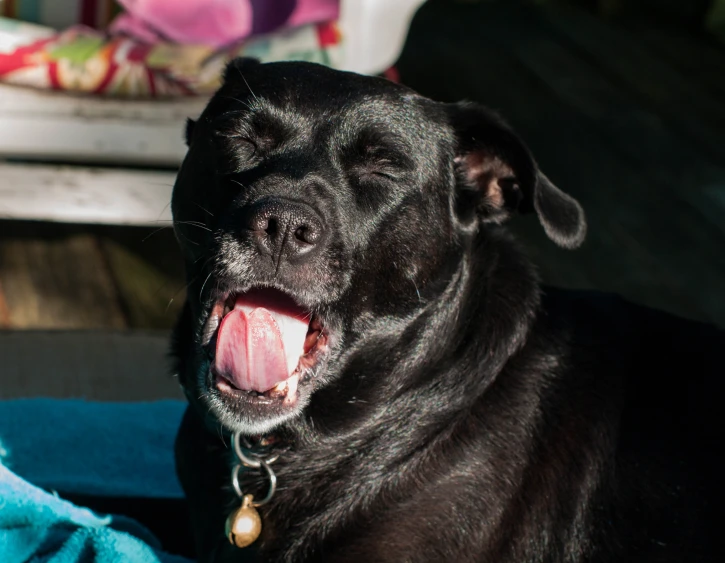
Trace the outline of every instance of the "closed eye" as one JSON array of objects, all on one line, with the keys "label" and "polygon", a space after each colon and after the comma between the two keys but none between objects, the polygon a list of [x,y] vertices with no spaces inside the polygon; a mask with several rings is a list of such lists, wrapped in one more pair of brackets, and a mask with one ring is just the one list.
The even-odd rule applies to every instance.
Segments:
[{"label": "closed eye", "polygon": [[214,136],[215,143],[219,150],[219,173],[224,174],[230,174],[238,173],[255,165],[260,159],[260,153],[258,145],[254,140],[243,131],[228,129],[223,129],[216,132]]},{"label": "closed eye", "polygon": [[256,112],[241,119],[236,113],[226,114],[216,121],[215,137],[222,149],[223,154],[235,162],[235,169],[239,171],[257,163],[268,157],[285,142],[293,137],[293,130],[278,119],[263,112]]},{"label": "closed eye", "polygon": [[414,168],[412,160],[406,153],[409,149],[407,141],[388,129],[384,124],[377,126],[369,126],[357,132],[353,140],[342,151],[343,161],[351,174],[359,179],[386,180],[398,181]]},{"label": "closed eye", "polygon": [[220,134],[219,137],[224,140],[222,141],[226,149],[231,150],[237,149],[254,154],[258,153],[258,146],[256,142],[247,136],[241,135]]},{"label": "closed eye", "polygon": [[412,169],[412,164],[409,158],[395,151],[380,147],[368,147],[355,167],[358,173],[362,176],[370,176],[395,181],[400,180],[406,173]]},{"label": "closed eye", "polygon": [[364,170],[360,172],[360,176],[365,177],[370,177],[377,178],[394,181],[399,180],[400,174],[396,170],[392,168],[376,169],[370,169]]}]

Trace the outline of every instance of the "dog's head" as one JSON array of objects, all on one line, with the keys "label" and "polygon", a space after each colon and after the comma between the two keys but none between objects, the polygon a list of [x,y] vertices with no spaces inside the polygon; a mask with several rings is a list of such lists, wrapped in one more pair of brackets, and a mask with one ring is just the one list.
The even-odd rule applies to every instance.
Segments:
[{"label": "dog's head", "polygon": [[176,336],[184,342],[182,382],[192,402],[199,401],[230,429],[261,434],[301,414],[315,392],[343,377],[350,352],[371,336],[396,338],[396,328],[445,291],[463,261],[470,259],[472,241],[516,212],[535,212],[549,237],[562,247],[575,248],[585,238],[583,211],[573,199],[560,191],[541,173],[527,148],[497,115],[477,105],[436,103],[387,80],[336,71],[306,62],[263,64],[241,58],[228,66],[224,84],[196,123],[190,122],[186,132],[189,150],[175,184],[172,205],[176,233],[185,255],[189,283],[185,330],[193,333]]}]

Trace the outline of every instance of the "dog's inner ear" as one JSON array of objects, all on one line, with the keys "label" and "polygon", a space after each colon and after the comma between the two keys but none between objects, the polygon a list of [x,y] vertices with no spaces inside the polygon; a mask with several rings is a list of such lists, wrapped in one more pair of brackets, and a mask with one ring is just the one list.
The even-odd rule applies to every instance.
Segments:
[{"label": "dog's inner ear", "polygon": [[492,112],[474,104],[456,104],[449,107],[452,123],[457,140],[455,163],[457,176],[456,213],[465,224],[477,219],[483,222],[502,222],[515,212],[524,213],[535,211],[547,235],[557,244],[566,248],[576,248],[583,242],[586,232],[586,224],[583,211],[577,201],[557,188],[539,169],[529,150],[507,124]]},{"label": "dog's inner ear", "polygon": [[513,169],[505,160],[483,149],[478,151],[473,151],[457,157],[455,161],[463,180],[462,191],[459,195],[459,211],[465,213],[466,210],[475,210],[478,216],[484,221],[490,221],[501,222],[520,207],[523,196],[517,179]]}]

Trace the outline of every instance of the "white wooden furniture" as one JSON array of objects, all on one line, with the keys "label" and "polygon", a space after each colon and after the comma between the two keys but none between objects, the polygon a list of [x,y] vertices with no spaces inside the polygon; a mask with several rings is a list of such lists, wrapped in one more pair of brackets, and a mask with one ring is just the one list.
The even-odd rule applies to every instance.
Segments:
[{"label": "white wooden furniture", "polygon": [[[170,219],[169,203],[175,172],[185,153],[182,133],[186,117],[196,117],[206,104],[205,98],[173,101],[123,101],[40,91],[0,84],[0,218],[136,225],[155,225]],[[344,36],[344,69],[367,74],[379,73],[390,67],[399,56],[413,13],[425,0],[342,0],[340,26]]]}]

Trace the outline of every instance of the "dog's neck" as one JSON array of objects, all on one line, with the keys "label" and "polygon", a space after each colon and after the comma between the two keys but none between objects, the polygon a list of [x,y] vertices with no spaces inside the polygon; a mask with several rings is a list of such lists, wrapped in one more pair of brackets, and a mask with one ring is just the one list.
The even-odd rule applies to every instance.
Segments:
[{"label": "dog's neck", "polygon": [[[346,358],[347,367],[336,382],[316,393],[304,419],[294,429],[303,438],[313,436],[316,441],[328,430],[332,434],[345,433],[345,441],[357,433],[357,428],[367,419],[386,423],[405,418],[404,412],[414,417],[422,409],[413,405],[402,411],[386,408],[386,412],[375,412],[382,405],[403,404],[411,398],[436,401],[441,386],[446,386],[449,378],[456,379],[448,387],[462,390],[459,398],[447,394],[449,402],[426,411],[441,414],[444,409],[455,414],[470,405],[495,379],[507,362],[523,345],[536,317],[540,303],[539,281],[532,264],[505,230],[492,229],[477,237],[450,277],[446,287],[437,298],[427,303],[393,330],[360,346]],[[457,367],[463,364],[477,368],[468,370],[470,381],[461,382]],[[343,404],[344,427],[336,420]],[[473,255],[485,256],[483,260],[472,260]],[[397,335],[394,339],[386,336],[391,332]]]},{"label": "dog's neck", "polygon": [[[495,380],[511,357],[520,350],[535,318],[539,303],[539,287],[531,264],[505,233],[494,232],[478,238],[470,250],[486,256],[486,260],[463,260],[448,286],[439,299],[425,307],[410,323],[399,342],[393,343],[387,350],[366,350],[359,356],[373,360],[357,363],[354,357],[339,383],[317,392],[304,417],[286,430],[293,445],[280,462],[278,477],[284,485],[267,515],[280,531],[297,524],[293,521],[302,513],[322,515],[308,522],[299,541],[312,542],[322,537],[335,514],[355,514],[354,506],[363,511],[380,493],[392,494],[396,484],[390,481],[424,472],[426,456],[455,433],[458,425]],[[329,491],[330,495],[319,495],[320,487],[309,487],[310,480],[324,479],[326,483],[344,482],[361,484],[353,491]],[[408,374],[403,387],[389,388],[385,382],[396,381],[399,373]],[[365,459],[385,460],[382,466],[363,463]],[[441,386],[447,389],[445,402],[441,401]],[[306,548],[300,544],[286,546],[292,550]],[[471,374],[471,380],[461,382],[462,374]],[[450,395],[452,389],[460,389],[459,397]],[[414,341],[405,341],[406,335],[416,335]],[[317,497],[310,498],[310,489],[317,491]],[[479,369],[459,369],[473,364]]]}]

